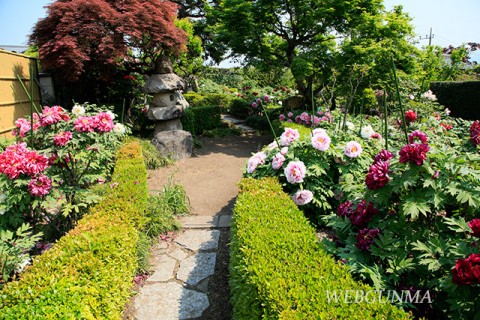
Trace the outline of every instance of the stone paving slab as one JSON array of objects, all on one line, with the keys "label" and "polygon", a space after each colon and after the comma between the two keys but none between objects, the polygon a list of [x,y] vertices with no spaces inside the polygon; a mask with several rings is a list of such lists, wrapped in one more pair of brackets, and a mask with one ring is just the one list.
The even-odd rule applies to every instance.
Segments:
[{"label": "stone paving slab", "polygon": [[232,219],[232,215],[221,215],[223,216],[219,216],[217,227],[222,228],[227,228],[231,227]]},{"label": "stone paving slab", "polygon": [[194,286],[204,279],[214,274],[216,259],[216,253],[209,253],[199,252],[198,254],[188,257],[187,259],[183,260],[177,273],[177,279],[182,281],[190,285]]},{"label": "stone paving slab", "polygon": [[189,229],[194,229],[201,228],[199,229],[208,228],[214,228],[217,226],[218,222],[218,216],[200,216],[196,215],[198,216],[186,216],[181,218],[180,220],[183,225],[184,228]]},{"label": "stone paving slab", "polygon": [[157,283],[149,285],[145,285],[140,291],[138,296],[136,297],[134,306],[136,311],[135,316],[135,320],[172,320],[196,318],[200,317],[209,304],[207,295],[203,293],[185,288],[180,284],[173,282],[168,283]]},{"label": "stone paving slab", "polygon": [[151,268],[155,271],[147,280],[147,282],[165,282],[173,278],[175,268],[177,263],[176,259],[169,257],[165,255],[160,256],[155,258]]},{"label": "stone paving slab", "polygon": [[175,239],[176,243],[190,250],[195,251],[203,250],[205,251],[212,250],[216,250],[218,247],[218,243],[220,235],[220,230],[197,230],[193,229],[186,231]]}]

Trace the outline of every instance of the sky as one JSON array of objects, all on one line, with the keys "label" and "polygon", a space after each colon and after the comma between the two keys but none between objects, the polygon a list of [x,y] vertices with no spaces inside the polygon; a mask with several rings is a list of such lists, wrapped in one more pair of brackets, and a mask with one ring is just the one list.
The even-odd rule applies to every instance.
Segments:
[{"label": "sky", "polygon": [[[391,9],[395,5],[402,5],[405,11],[413,18],[412,23],[418,36],[423,38],[418,45],[427,45],[429,32],[431,27],[433,32],[432,44],[444,47],[450,45],[457,46],[469,42],[480,42],[480,20],[478,16],[480,12],[480,0],[384,0],[384,4],[387,9]],[[45,17],[45,11],[44,6],[52,2],[52,0],[0,0],[0,45],[26,45],[33,26],[39,19]],[[480,51],[474,55],[476,61],[480,61]]]}]

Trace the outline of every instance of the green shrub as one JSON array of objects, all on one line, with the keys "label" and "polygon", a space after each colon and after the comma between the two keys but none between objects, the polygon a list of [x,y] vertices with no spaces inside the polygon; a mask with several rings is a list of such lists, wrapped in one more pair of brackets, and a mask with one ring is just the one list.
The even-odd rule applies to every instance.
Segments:
[{"label": "green shrub", "polygon": [[195,135],[200,135],[207,130],[215,129],[221,125],[221,108],[217,106],[206,106],[204,107],[195,107],[187,108],[184,117],[182,117],[182,123],[184,130],[188,131]]},{"label": "green shrub", "polygon": [[462,118],[468,120],[476,120],[480,118],[480,81],[465,81],[463,82],[432,82],[430,85],[432,92],[437,96],[438,102],[451,110],[451,116]]},{"label": "green shrub", "polygon": [[138,231],[144,227],[145,223],[144,213],[146,209],[148,196],[145,167],[139,142],[132,142],[123,146],[119,151],[112,180],[111,191],[80,220],[75,228],[57,242],[52,249],[35,258],[32,266],[23,273],[19,281],[8,283],[0,293],[0,319],[120,319],[125,305],[130,296],[133,277],[138,267],[137,253]]},{"label": "green shrub", "polygon": [[174,160],[164,157],[156,147],[152,144],[150,140],[144,139],[138,139],[139,143],[141,144],[142,148],[143,155],[146,168],[150,170],[154,170],[171,164],[175,161]]},{"label": "green shrub", "polygon": [[206,93],[202,94],[191,92],[184,95],[184,96],[189,103],[191,107],[217,106],[225,110],[229,105],[234,96],[226,94],[220,93]]},{"label": "green shrub", "polygon": [[238,98],[233,100],[230,104],[229,109],[229,113],[234,116],[241,118],[246,118],[250,115],[252,114],[252,110],[251,103],[247,102],[243,99]]},{"label": "green shrub", "polygon": [[339,264],[321,248],[315,235],[315,231],[288,196],[282,190],[277,180],[270,178],[261,180],[243,179],[240,185],[240,193],[234,211],[230,258],[230,284],[232,293],[233,315],[234,319],[364,319],[409,319],[408,314],[387,303],[377,301],[370,303],[345,303],[341,300],[330,299],[327,292],[353,290],[372,291],[370,287],[353,280],[347,268]]}]

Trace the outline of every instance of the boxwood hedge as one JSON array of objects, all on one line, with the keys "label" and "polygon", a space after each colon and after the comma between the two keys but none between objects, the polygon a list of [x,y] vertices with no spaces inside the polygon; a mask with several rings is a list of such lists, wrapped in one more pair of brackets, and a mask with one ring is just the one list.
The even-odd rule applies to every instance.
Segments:
[{"label": "boxwood hedge", "polygon": [[0,293],[0,319],[121,319],[123,310],[131,294],[132,280],[138,265],[136,248],[139,235],[138,231],[144,224],[143,214],[147,204],[148,189],[146,179],[147,174],[142,156],[140,143],[131,141],[119,150],[110,191],[101,202],[94,206],[84,218],[80,220],[77,226],[55,244],[52,249],[35,258],[32,265],[24,272],[19,280],[7,284]]},{"label": "boxwood hedge", "polygon": [[233,315],[234,319],[361,319],[408,319],[410,315],[390,304],[376,300],[371,303],[347,303],[340,298],[337,302],[330,294],[336,291],[339,295],[347,290],[367,292],[373,289],[352,279],[347,268],[337,262],[322,249],[315,235],[315,231],[290,198],[282,190],[278,181],[272,178],[257,180],[246,178],[240,182],[240,192],[234,211],[231,241],[230,264],[230,284],[232,295]]}]

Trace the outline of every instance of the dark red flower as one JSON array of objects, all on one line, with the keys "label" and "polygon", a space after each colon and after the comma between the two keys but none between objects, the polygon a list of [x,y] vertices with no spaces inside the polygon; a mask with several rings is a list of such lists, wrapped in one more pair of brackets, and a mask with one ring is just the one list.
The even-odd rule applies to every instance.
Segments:
[{"label": "dark red flower", "polygon": [[390,178],[388,174],[389,170],[389,163],[386,161],[381,161],[381,160],[374,163],[370,168],[365,181],[368,189],[372,190],[376,190],[384,186],[389,182]]},{"label": "dark red flower", "polygon": [[408,140],[410,144],[414,143],[414,139],[417,138],[422,142],[420,143],[426,144],[428,141],[427,135],[424,133],[418,130],[413,131],[408,137]]},{"label": "dark red flower", "polygon": [[478,120],[477,120],[473,122],[470,128],[470,139],[474,145],[479,145],[480,143],[480,121]]},{"label": "dark red flower", "polygon": [[351,210],[352,204],[350,201],[347,201],[341,204],[340,205],[337,210],[337,215],[341,217],[347,217],[349,214]]},{"label": "dark red flower", "polygon": [[476,218],[468,222],[468,226],[472,229],[472,233],[471,234],[475,237],[476,237],[480,238],[480,218]]},{"label": "dark red flower", "polygon": [[405,119],[407,123],[408,124],[412,122],[415,122],[417,118],[417,114],[416,112],[412,110],[409,110],[405,112]]},{"label": "dark red flower", "polygon": [[374,215],[378,213],[378,209],[374,208],[373,202],[369,202],[367,206],[366,200],[362,200],[361,202],[357,204],[355,210],[351,210],[348,216],[352,224],[358,227],[360,227],[366,225],[371,219]]},{"label": "dark red flower", "polygon": [[365,251],[369,251],[370,249],[371,244],[373,244],[374,240],[378,235],[381,231],[377,228],[373,229],[369,229],[365,228],[365,229],[360,230],[356,237],[357,241],[355,245],[358,249]]},{"label": "dark red flower", "polygon": [[464,259],[460,259],[456,261],[456,265],[452,270],[452,280],[454,284],[461,285],[468,285],[473,284],[480,283],[480,254],[471,254],[468,258]]},{"label": "dark red flower", "polygon": [[405,163],[409,162],[421,166],[426,159],[426,154],[430,149],[430,147],[426,144],[422,144],[412,143],[414,144],[409,144],[405,146],[400,150],[399,154],[400,158],[398,162]]},{"label": "dark red flower", "polygon": [[385,150],[381,150],[374,158],[374,163],[380,161],[387,161],[393,158],[395,156],[390,151],[383,149]]}]

